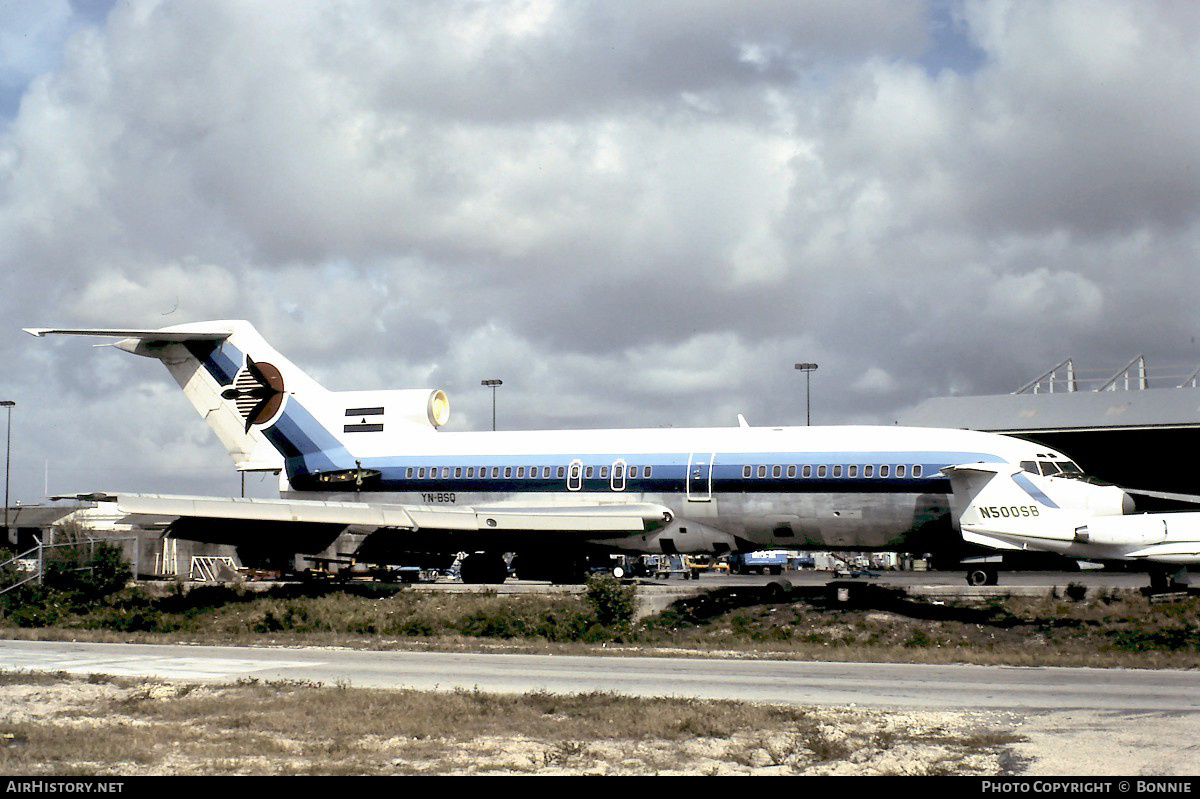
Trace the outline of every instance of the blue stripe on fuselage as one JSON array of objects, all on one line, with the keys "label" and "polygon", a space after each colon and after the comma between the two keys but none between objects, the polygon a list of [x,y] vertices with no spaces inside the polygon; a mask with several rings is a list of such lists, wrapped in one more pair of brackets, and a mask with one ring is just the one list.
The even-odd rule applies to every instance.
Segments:
[{"label": "blue stripe on fuselage", "polygon": [[[980,462],[1003,463],[1003,458],[987,453],[922,451],[863,451],[795,452],[775,451],[752,453],[715,453],[712,472],[740,478],[744,467],[805,465],[852,466],[920,466],[926,474],[951,465]],[[618,459],[630,466],[649,465],[656,467],[666,465],[686,467],[695,455],[708,455],[707,451],[697,450],[693,452],[613,453],[573,453],[567,452],[522,454],[452,455],[433,452],[385,456],[363,460],[363,466],[381,470],[414,466],[462,467],[475,466],[564,466],[577,459],[586,467],[611,467]],[[874,477],[867,480],[893,479]]]},{"label": "blue stripe on fuselage", "polygon": [[285,456],[289,478],[297,475],[349,469],[355,467],[354,459],[341,443],[323,426],[293,397],[286,397],[283,412],[272,426],[263,430],[263,435]]},{"label": "blue stripe on fuselage", "polygon": [[[585,472],[591,467],[593,476],[580,478],[580,491],[678,493],[686,491],[690,453],[649,453],[589,455],[550,453],[514,455],[443,455],[428,454],[361,459],[362,468],[380,471],[379,491],[440,491],[524,493],[567,491],[566,471],[572,461],[581,461]],[[946,493],[949,481],[938,472],[945,465],[981,461],[998,462],[1003,460],[987,453],[911,452],[717,453],[710,477],[713,493]],[[611,467],[618,460],[625,462],[625,476],[614,489]],[[775,465],[781,466],[781,476],[758,477],[758,465],[765,465],[769,476]],[[693,480],[693,491],[705,492],[709,479]],[[878,476],[880,465],[890,465],[889,477]],[[896,478],[895,467],[904,465],[908,474]],[[817,466],[828,466],[826,477],[817,477]],[[832,477],[832,466],[843,466],[841,477]],[[910,473],[916,464],[922,467],[921,477],[913,477]],[[848,476],[848,466],[859,466],[857,476]],[[863,476],[867,465],[875,466],[873,476]],[[796,466],[795,476],[785,476],[790,465]],[[812,467],[810,477],[802,476],[805,465]],[[751,477],[744,477],[744,467],[752,466]],[[651,467],[652,477],[645,477],[645,467]],[[491,476],[492,467],[500,469],[496,477]],[[517,477],[519,468],[528,476]],[[325,469],[350,467],[329,466]],[[609,470],[601,477],[601,469]]]}]

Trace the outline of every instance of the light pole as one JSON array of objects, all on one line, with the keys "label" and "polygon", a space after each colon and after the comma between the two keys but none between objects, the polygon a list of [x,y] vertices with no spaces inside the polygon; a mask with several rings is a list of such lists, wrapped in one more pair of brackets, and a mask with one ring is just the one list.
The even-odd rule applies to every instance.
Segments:
[{"label": "light pole", "polygon": [[492,412],[492,430],[496,432],[496,390],[498,386],[502,385],[502,380],[496,379],[486,379],[481,381],[481,385],[489,387],[492,389]]},{"label": "light pole", "polygon": [[9,400],[0,401],[0,406],[7,409],[6,461],[5,483],[4,518],[5,540],[7,540],[9,529],[9,478],[11,459],[11,419],[12,409],[16,402]]},{"label": "light pole", "polygon": [[819,368],[817,363],[795,363],[795,369],[804,372],[806,376],[806,424],[811,426],[811,373]]}]

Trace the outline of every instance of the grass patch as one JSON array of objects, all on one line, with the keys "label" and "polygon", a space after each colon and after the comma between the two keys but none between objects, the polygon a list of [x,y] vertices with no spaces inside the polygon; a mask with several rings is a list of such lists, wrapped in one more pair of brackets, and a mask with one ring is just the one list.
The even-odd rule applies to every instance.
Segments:
[{"label": "grass patch", "polygon": [[515,697],[472,691],[436,692],[370,690],[299,682],[248,681],[215,687],[114,679],[100,684],[77,677],[11,676],[0,687],[0,769],[27,775],[251,774],[610,773],[896,773],[897,768],[920,772],[949,758],[956,764],[950,773],[990,773],[1009,740],[999,728],[986,740],[978,732],[980,717],[964,713],[890,713],[850,709],[828,710],[685,699],[620,697],[612,694],[560,695],[537,692]]},{"label": "grass patch", "polygon": [[1095,592],[1095,596],[1059,598],[1004,597],[973,605],[917,601],[886,589],[865,592],[853,605],[834,603],[820,590],[783,593],[744,587],[718,590],[681,600],[662,612],[637,622],[632,619],[634,596],[627,586],[600,581],[584,594],[534,594],[454,593],[400,588],[279,586],[263,594],[213,586],[157,598],[134,588],[90,600],[52,595],[43,603],[22,603],[13,598],[0,605],[0,634],[22,637],[168,642],[463,648],[483,646],[531,650],[604,644],[608,651],[743,652],[749,656],[834,660],[847,659],[910,662],[974,662],[984,664],[1191,668],[1200,654],[1200,605],[1195,597],[1153,606],[1137,593]]},{"label": "grass patch", "polygon": [[1193,668],[1200,650],[1200,602],[1195,597],[1168,604],[1152,605],[1136,592],[1101,593],[1093,597],[1068,599],[1015,597],[994,598],[982,604],[932,603],[910,599],[896,592],[883,589],[866,592],[853,606],[831,602],[824,592],[794,593],[784,601],[740,600],[717,592],[690,598],[645,621],[642,639],[684,650],[724,649],[821,660],[888,660],[902,662],[972,662],[984,664],[1096,666],[1100,667]]}]

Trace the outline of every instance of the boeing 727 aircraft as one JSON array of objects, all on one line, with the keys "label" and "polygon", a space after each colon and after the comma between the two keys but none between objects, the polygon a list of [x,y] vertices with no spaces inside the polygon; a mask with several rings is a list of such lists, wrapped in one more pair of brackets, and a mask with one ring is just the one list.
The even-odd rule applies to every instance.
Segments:
[{"label": "boeing 727 aircraft", "polygon": [[1006,498],[1012,518],[1026,518],[1040,501],[1085,508],[1089,517],[1122,515],[1133,507],[1121,489],[1078,481],[1078,468],[1065,456],[1037,444],[998,435],[962,430],[873,426],[445,432],[449,403],[441,390],[328,391],[276,351],[245,321],[210,321],[157,329],[26,329],[31,333],[113,337],[118,349],[160,360],[227,448],[237,469],[279,471],[281,499],[271,500],[123,494],[115,498],[122,512],[177,517],[170,530],[177,537],[315,555],[352,536],[361,561],[397,564],[415,556],[466,557],[460,570],[465,583],[501,583],[507,575],[504,553],[516,553],[515,566],[523,579],[579,580],[589,553],[722,553],[777,548],[958,553],[963,544],[956,523],[975,494],[963,493],[952,503],[952,477],[976,468],[1011,475],[1020,496]]}]

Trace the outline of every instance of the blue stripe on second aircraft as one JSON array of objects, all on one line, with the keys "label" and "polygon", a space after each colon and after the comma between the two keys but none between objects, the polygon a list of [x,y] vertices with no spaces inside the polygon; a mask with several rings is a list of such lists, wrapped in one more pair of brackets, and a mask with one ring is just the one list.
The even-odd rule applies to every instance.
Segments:
[{"label": "blue stripe on second aircraft", "polygon": [[1022,473],[1017,473],[1012,476],[1014,482],[1028,494],[1040,503],[1047,507],[1054,508],[1060,507],[1037,487]]}]

